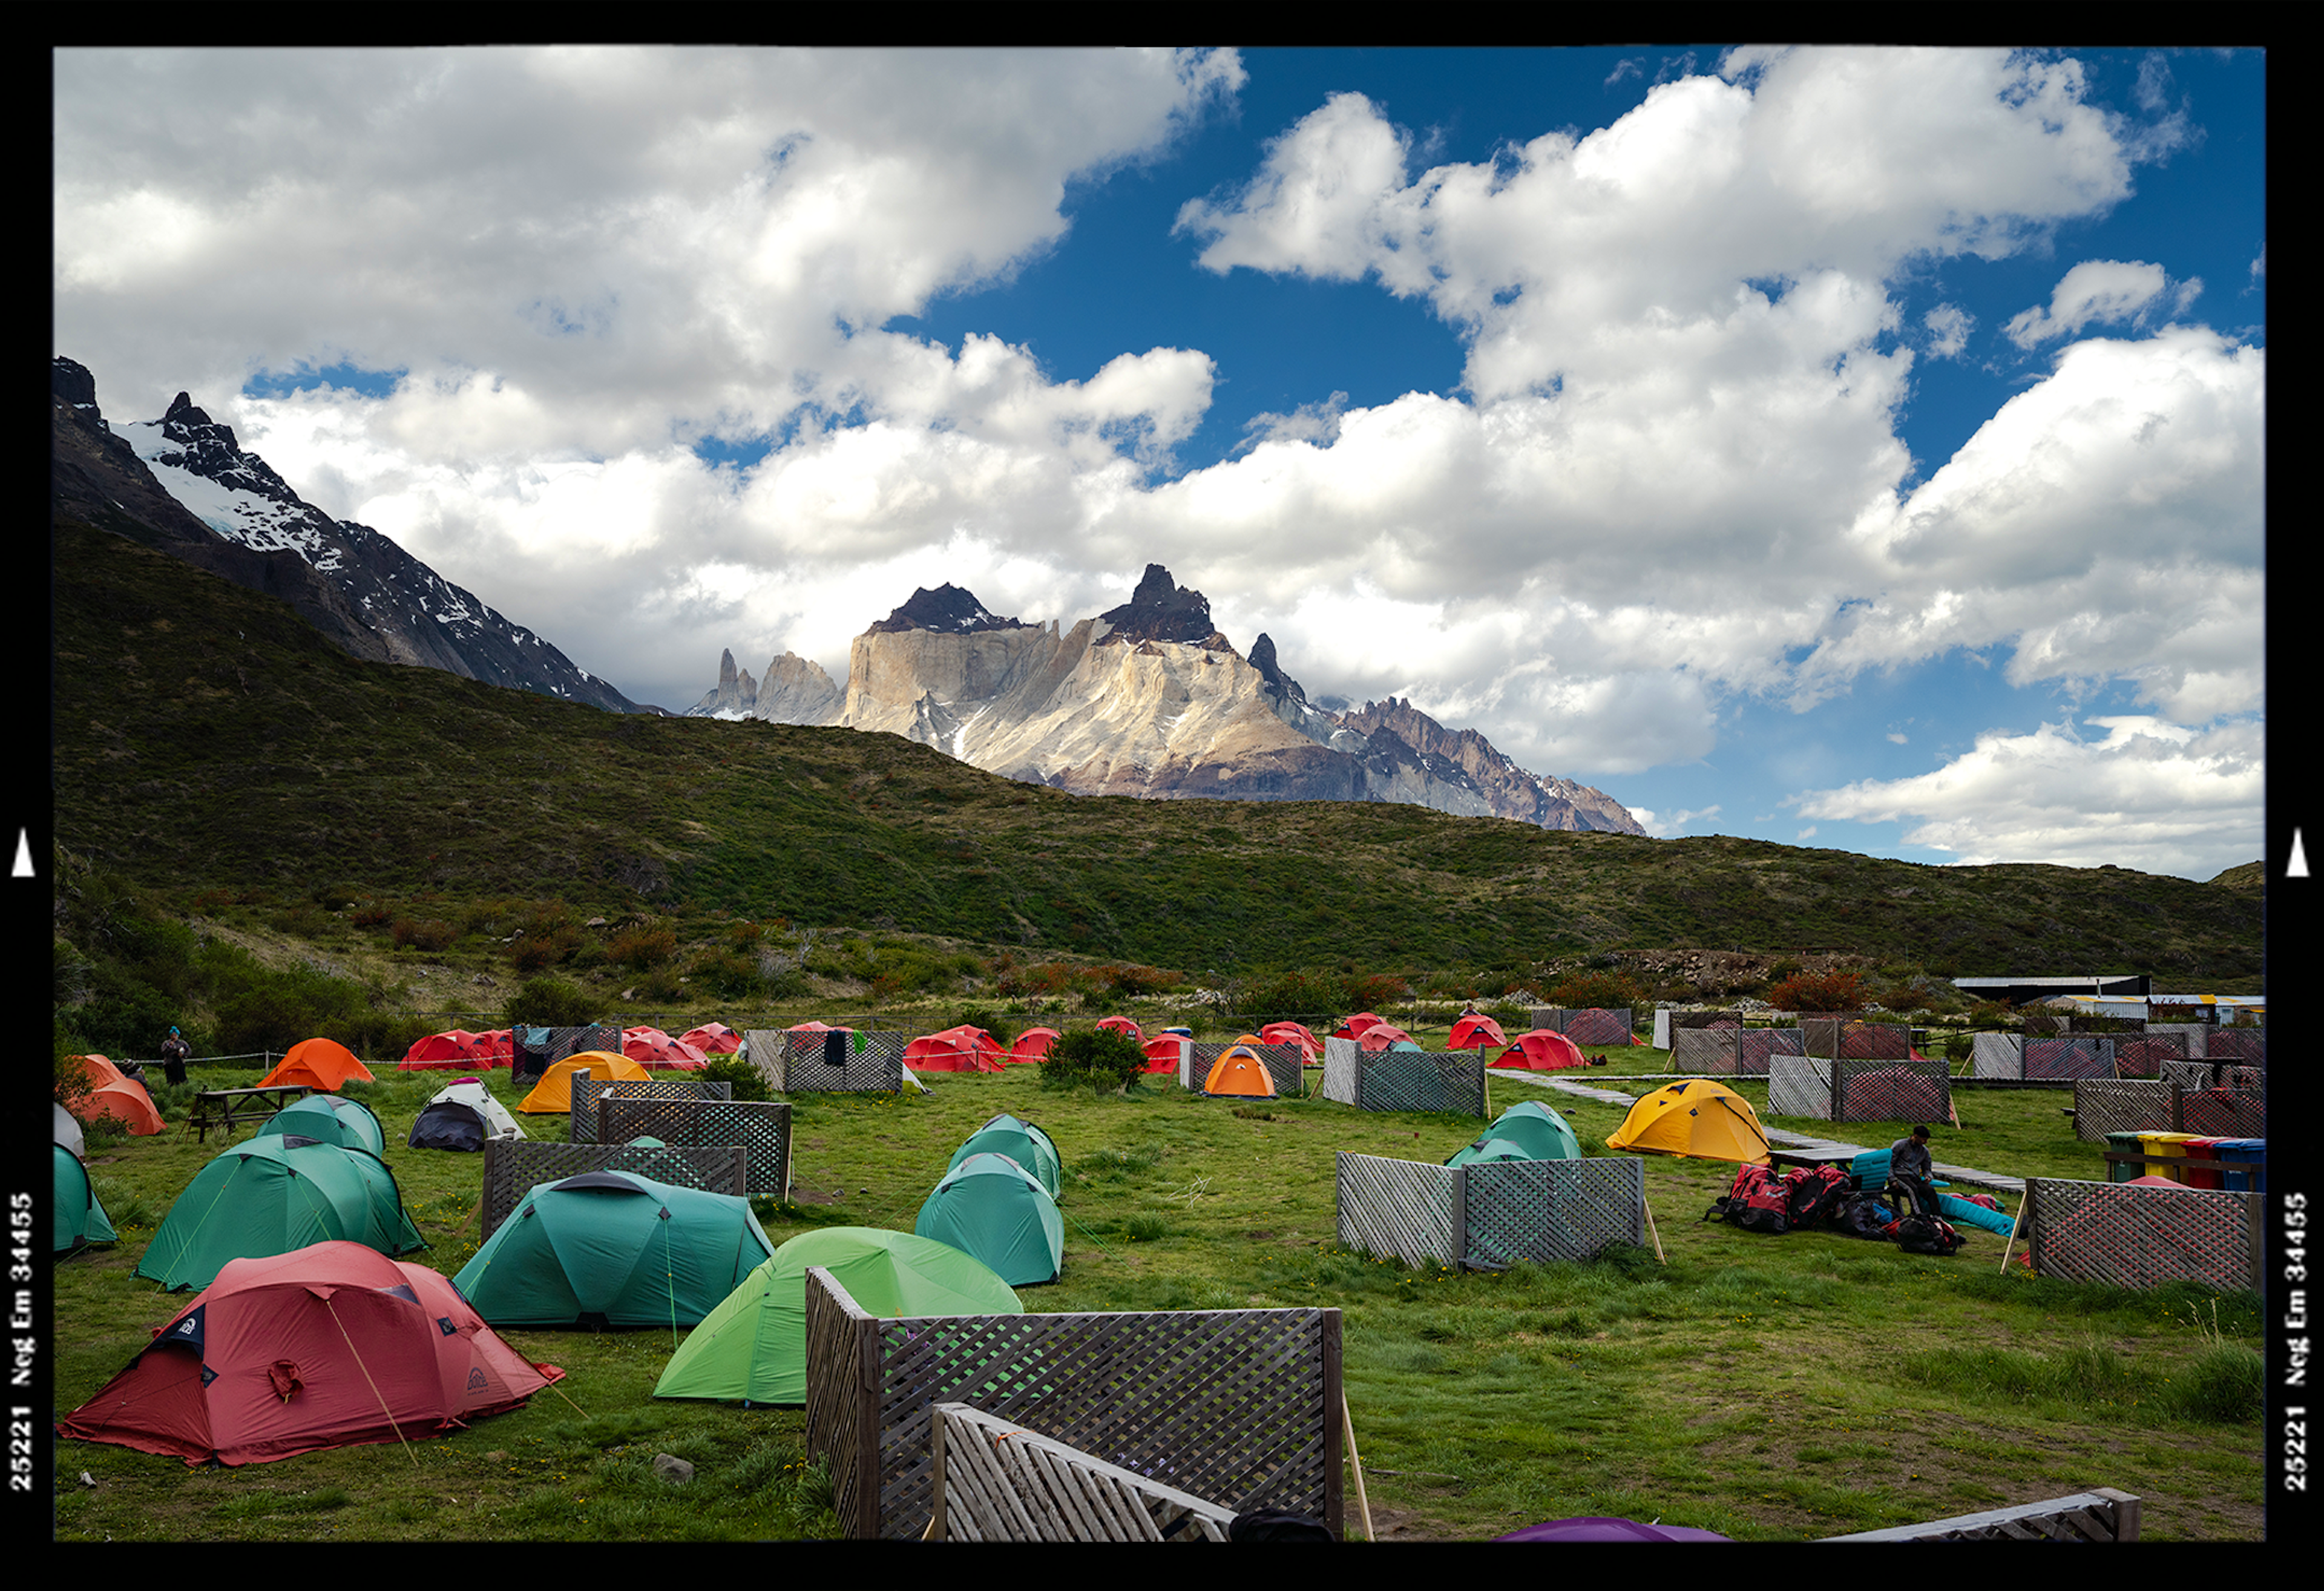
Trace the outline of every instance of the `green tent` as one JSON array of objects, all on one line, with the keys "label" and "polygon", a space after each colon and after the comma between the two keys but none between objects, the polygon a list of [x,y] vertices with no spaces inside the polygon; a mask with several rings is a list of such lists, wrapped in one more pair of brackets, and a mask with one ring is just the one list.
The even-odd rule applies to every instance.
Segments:
[{"label": "green tent", "polygon": [[404,1210],[392,1173],[381,1159],[363,1150],[290,1135],[257,1138],[223,1152],[197,1175],[165,1217],[133,1274],[161,1282],[168,1291],[208,1287],[231,1258],[274,1256],[330,1239],[357,1242],[392,1257],[427,1246]]},{"label": "green tent", "polygon": [[1456,1153],[1445,1163],[1452,1166],[1505,1160],[1579,1159],[1582,1156],[1578,1138],[1567,1122],[1554,1110],[1536,1101],[1526,1101],[1509,1108],[1470,1145]]},{"label": "green tent", "polygon": [[599,1171],[532,1187],[453,1281],[488,1324],[502,1327],[692,1327],[775,1251],[743,1197],[671,1185],[624,1172]]},{"label": "green tent", "polygon": [[1000,1154],[1012,1160],[1038,1181],[1054,1200],[1061,1188],[1061,1160],[1054,1143],[1040,1127],[1003,1112],[989,1119],[955,1151],[947,1165],[947,1174],[973,1154],[984,1153]]},{"label": "green tent", "polygon": [[297,1101],[271,1116],[254,1136],[259,1137],[297,1136],[336,1145],[361,1149],[375,1156],[384,1156],[385,1133],[374,1114],[358,1100],[336,1094],[315,1094]]},{"label": "green tent", "polygon": [[949,1245],[980,1259],[1012,1287],[1055,1281],[1062,1267],[1063,1220],[1055,1200],[1034,1175],[1003,1154],[978,1153],[947,1172],[918,1214],[915,1233]]},{"label": "green tent", "polygon": [[827,1228],[790,1238],[707,1315],[673,1355],[654,1391],[657,1397],[734,1401],[762,1404],[798,1404],[805,1402],[805,1276],[811,1266],[827,1270],[865,1311],[882,1318],[1022,1313],[1022,1306],[1005,1283],[982,1263],[943,1243],[909,1234],[861,1228]]},{"label": "green tent", "polygon": [[117,1236],[94,1190],[91,1181],[80,1159],[63,1144],[53,1144],[53,1222],[54,1253],[62,1254],[94,1244],[115,1242]]}]

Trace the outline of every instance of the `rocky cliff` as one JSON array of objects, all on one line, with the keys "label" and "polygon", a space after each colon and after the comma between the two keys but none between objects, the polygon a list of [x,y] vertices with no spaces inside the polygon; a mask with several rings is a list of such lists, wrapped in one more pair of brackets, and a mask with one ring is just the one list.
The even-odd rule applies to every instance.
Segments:
[{"label": "rocky cliff", "polygon": [[1263,633],[1244,658],[1216,628],[1203,593],[1176,585],[1162,566],[1149,565],[1129,602],[1067,628],[996,616],[959,587],[923,590],[853,640],[844,694],[816,666],[785,653],[760,683],[723,656],[718,686],[691,711],[697,715],[828,724],[897,733],[987,770],[1078,793],[1175,798],[1392,801],[1567,829],[1643,833],[1634,818],[1603,792],[1522,770],[1473,731],[1450,731],[1406,703],[1389,702],[1341,715],[1311,704]]},{"label": "rocky cliff", "polygon": [[377,529],[332,518],[306,502],[260,457],[241,448],[233,432],[180,393],[159,420],[115,424],[101,415],[90,372],[68,358],[52,361],[51,513],[132,537],[244,585],[281,597],[353,656],[436,669],[621,712],[644,711],[523,626],[511,622],[466,589],[447,581]]}]

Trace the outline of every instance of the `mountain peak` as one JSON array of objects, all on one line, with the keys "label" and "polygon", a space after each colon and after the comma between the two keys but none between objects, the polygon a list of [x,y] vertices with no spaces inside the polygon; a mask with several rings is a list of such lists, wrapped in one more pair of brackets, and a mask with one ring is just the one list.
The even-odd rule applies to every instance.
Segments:
[{"label": "mountain peak", "polygon": [[920,587],[886,619],[870,627],[872,633],[889,633],[914,630],[927,630],[947,633],[974,633],[1004,629],[1025,628],[1018,619],[999,617],[988,612],[972,593],[946,583],[933,591]]},{"label": "mountain peak", "polygon": [[1200,643],[1216,633],[1206,598],[1200,592],[1176,586],[1166,567],[1158,563],[1149,563],[1128,602],[1099,615],[1110,629],[1104,639],[1107,643],[1145,640]]}]

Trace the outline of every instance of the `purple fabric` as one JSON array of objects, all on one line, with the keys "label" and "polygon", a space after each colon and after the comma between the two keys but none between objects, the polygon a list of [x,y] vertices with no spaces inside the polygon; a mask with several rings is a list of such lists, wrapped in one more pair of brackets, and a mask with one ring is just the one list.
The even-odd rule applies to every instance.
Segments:
[{"label": "purple fabric", "polygon": [[1582,1517],[1546,1522],[1495,1538],[1499,1541],[1601,1542],[1606,1541],[1727,1541],[1732,1540],[1710,1531],[1658,1524],[1644,1524],[1623,1518]]}]

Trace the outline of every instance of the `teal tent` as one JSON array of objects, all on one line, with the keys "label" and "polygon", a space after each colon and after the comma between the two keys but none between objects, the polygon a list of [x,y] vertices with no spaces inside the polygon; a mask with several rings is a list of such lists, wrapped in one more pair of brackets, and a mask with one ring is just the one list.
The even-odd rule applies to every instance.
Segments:
[{"label": "teal tent", "polygon": [[206,1166],[174,1202],[133,1274],[161,1282],[168,1291],[208,1287],[228,1259],[282,1255],[319,1242],[337,1240],[357,1242],[390,1257],[428,1246],[403,1209],[393,1177],[383,1161],[365,1151],[290,1135],[259,1137],[226,1150]]},{"label": "teal tent", "polygon": [[315,1094],[297,1101],[272,1115],[257,1129],[256,1137],[298,1136],[343,1147],[358,1148],[376,1156],[384,1156],[385,1133],[374,1114],[358,1100],[336,1094]]},{"label": "teal tent", "polygon": [[53,1144],[53,1222],[54,1253],[65,1254],[93,1244],[116,1242],[116,1234],[96,1193],[83,1163],[64,1144]]},{"label": "teal tent", "polygon": [[628,1173],[600,1171],[533,1186],[453,1281],[486,1322],[498,1327],[692,1327],[775,1251],[743,1197],[671,1185]]},{"label": "teal tent", "polygon": [[949,1245],[981,1260],[1012,1287],[1054,1281],[1061,1270],[1064,1224],[1056,1204],[1037,1178],[1005,1155],[978,1153],[947,1172],[918,1214],[915,1233]]},{"label": "teal tent", "polygon": [[1556,1111],[1536,1101],[1526,1101],[1509,1108],[1470,1145],[1458,1152],[1445,1163],[1452,1166],[1505,1160],[1579,1159],[1582,1155],[1578,1138],[1567,1122]]},{"label": "teal tent", "polygon": [[1005,1283],[982,1263],[945,1244],[912,1234],[859,1228],[827,1228],[791,1237],[708,1314],[673,1355],[654,1391],[657,1397],[734,1401],[762,1404],[798,1404],[805,1402],[805,1277],[809,1267],[828,1271],[862,1310],[880,1318],[1022,1314],[1022,1305]]},{"label": "teal tent", "polygon": [[1061,1189],[1061,1160],[1054,1143],[1040,1127],[1003,1112],[989,1119],[954,1152],[946,1169],[949,1173],[975,1154],[996,1153],[1012,1160],[1038,1181],[1054,1200]]}]

